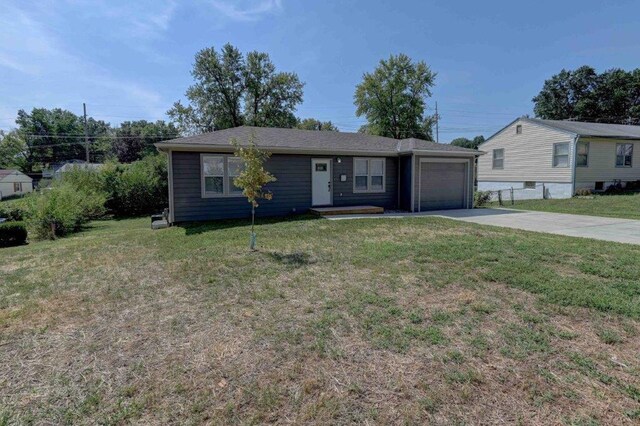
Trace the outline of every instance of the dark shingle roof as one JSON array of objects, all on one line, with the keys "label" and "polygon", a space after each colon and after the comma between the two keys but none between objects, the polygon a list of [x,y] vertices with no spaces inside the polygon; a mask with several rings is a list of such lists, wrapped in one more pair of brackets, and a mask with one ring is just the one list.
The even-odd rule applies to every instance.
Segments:
[{"label": "dark shingle roof", "polygon": [[531,122],[538,123],[564,131],[576,134],[577,135],[587,137],[596,137],[617,138],[640,139],[640,126],[616,124],[596,123],[572,121],[549,120],[528,118]]},{"label": "dark shingle roof", "polygon": [[11,174],[16,173],[16,170],[14,170],[0,169],[0,179],[5,177]]},{"label": "dark shingle roof", "polygon": [[409,152],[420,150],[466,153],[480,153],[475,150],[411,138],[400,140],[384,137],[355,133],[260,127],[241,126],[233,128],[160,142],[155,145],[160,148],[166,145],[212,146],[229,147],[230,141],[233,137],[241,143],[246,142],[250,139],[251,135],[255,135],[255,142],[257,146],[273,149],[325,150],[339,152],[386,152],[390,153]]}]

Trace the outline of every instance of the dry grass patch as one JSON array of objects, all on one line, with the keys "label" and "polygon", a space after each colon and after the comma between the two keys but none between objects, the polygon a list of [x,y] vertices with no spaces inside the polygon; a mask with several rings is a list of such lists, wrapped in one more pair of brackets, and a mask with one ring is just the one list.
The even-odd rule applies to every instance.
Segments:
[{"label": "dry grass patch", "polygon": [[[144,220],[96,223],[94,229],[75,237],[0,251],[3,266],[0,289],[0,423],[203,423],[220,424],[253,423],[515,423],[536,424],[584,422],[634,424],[640,415],[640,381],[638,284],[632,275],[640,269],[640,252],[635,247],[475,226],[433,218],[331,222],[322,220],[273,221],[259,226],[260,252],[248,252],[245,223],[219,223],[151,232]],[[621,257],[628,263],[624,271],[615,267]]]}]

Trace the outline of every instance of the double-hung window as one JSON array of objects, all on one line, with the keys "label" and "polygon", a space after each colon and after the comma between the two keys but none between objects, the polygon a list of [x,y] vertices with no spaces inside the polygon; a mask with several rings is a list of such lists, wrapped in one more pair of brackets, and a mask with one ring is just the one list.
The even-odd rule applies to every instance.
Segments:
[{"label": "double-hung window", "polygon": [[385,158],[354,158],[354,192],[385,192]]},{"label": "double-hung window", "polygon": [[555,143],[553,146],[553,159],[552,163],[553,167],[564,168],[569,167],[569,143]]},{"label": "double-hung window", "polygon": [[242,169],[242,159],[227,155],[217,155],[201,154],[201,161],[202,185],[202,198],[214,197],[235,196],[242,196],[242,190],[234,185],[233,180],[238,176]]},{"label": "double-hung window", "polygon": [[588,167],[589,146],[589,142],[578,142],[576,150],[576,166],[581,167]]},{"label": "double-hung window", "polygon": [[14,192],[22,192],[22,187],[21,182],[14,182]]},{"label": "double-hung window", "polygon": [[503,169],[504,163],[504,149],[495,149],[493,150],[492,167],[494,169]]},{"label": "double-hung window", "polygon": [[616,145],[616,167],[632,167],[633,145],[632,143],[620,143]]}]

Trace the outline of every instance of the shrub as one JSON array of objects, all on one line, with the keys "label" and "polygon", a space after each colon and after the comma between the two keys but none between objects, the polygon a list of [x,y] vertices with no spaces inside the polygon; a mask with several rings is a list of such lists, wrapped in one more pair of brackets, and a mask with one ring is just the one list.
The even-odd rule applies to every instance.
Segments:
[{"label": "shrub", "polygon": [[139,161],[126,165],[120,165],[104,168],[103,173],[103,181],[108,194],[107,209],[117,216],[133,216],[156,212],[166,207],[168,203],[166,157],[159,155],[150,155]]},{"label": "shrub", "polygon": [[141,160],[129,164],[107,163],[99,170],[89,170],[75,169],[64,173],[62,181],[81,189],[104,194],[106,199],[106,207],[109,212],[117,216],[134,216],[157,212],[167,206],[168,202],[166,157],[159,155],[149,155]]},{"label": "shrub", "polygon": [[479,207],[486,205],[491,199],[492,194],[491,191],[476,191],[474,195],[474,205],[476,208]]},{"label": "shrub", "polygon": [[27,238],[27,230],[23,222],[6,222],[0,224],[0,247],[6,247],[20,245],[25,243]]},{"label": "shrub", "polygon": [[64,235],[77,230],[84,224],[93,219],[101,217],[105,212],[104,206],[106,199],[103,193],[81,189],[69,183],[60,182],[40,192],[32,194],[25,199],[28,203],[27,225],[37,238],[53,238]]},{"label": "shrub", "polygon": [[588,196],[592,195],[592,193],[591,189],[587,188],[580,188],[576,190],[575,195],[578,196]]},{"label": "shrub", "polygon": [[23,201],[14,201],[10,202],[0,202],[0,218],[5,218],[9,221],[21,221],[25,219],[27,214],[27,210]]}]

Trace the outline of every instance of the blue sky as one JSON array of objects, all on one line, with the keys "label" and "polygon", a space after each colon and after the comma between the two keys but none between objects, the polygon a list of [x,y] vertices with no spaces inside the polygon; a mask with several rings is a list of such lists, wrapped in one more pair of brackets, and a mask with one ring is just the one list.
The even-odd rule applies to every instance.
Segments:
[{"label": "blue sky", "polygon": [[192,82],[190,71],[196,50],[230,42],[245,52],[253,50],[268,52],[279,70],[296,72],[306,84],[303,104],[297,115],[334,121],[343,131],[355,131],[363,121],[354,115],[353,93],[364,72],[372,70],[380,59],[401,52],[428,63],[438,75],[429,107],[437,101],[441,113],[440,142],[447,142],[458,136],[489,135],[519,115],[532,113],[532,98],[540,89],[545,79],[561,69],[590,64],[600,71],[613,67],[628,69],[640,67],[640,28],[637,24],[640,6],[636,1],[543,1],[522,3],[511,1],[405,1],[203,0],[188,2],[173,0],[134,1],[86,0],[30,1],[4,0],[0,13],[0,129],[12,128],[17,108],[62,107],[80,114],[85,101],[90,115],[116,124],[127,119],[166,119],[165,112]]}]

